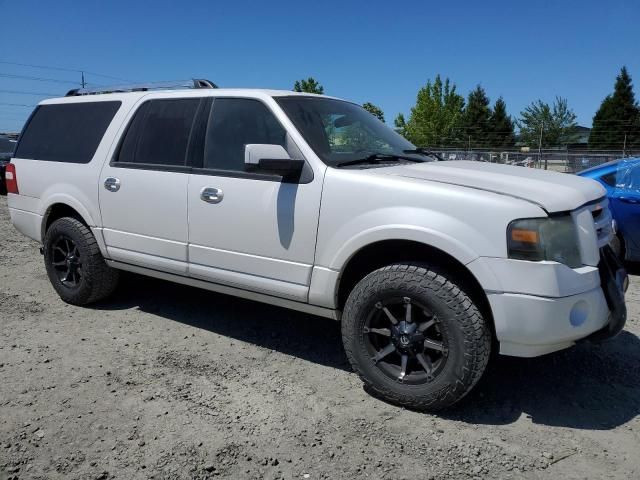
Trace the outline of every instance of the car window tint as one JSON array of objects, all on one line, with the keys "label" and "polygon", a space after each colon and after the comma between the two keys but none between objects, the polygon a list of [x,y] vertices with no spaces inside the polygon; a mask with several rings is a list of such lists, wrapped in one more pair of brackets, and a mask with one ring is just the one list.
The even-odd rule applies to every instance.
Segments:
[{"label": "car window tint", "polygon": [[204,161],[204,168],[238,171],[245,171],[244,156],[244,145],[249,144],[277,144],[286,148],[286,131],[267,107],[261,101],[250,99],[222,98],[216,98],[213,103],[205,138]]},{"label": "car window tint", "polygon": [[616,185],[616,172],[612,172],[610,173],[602,176],[601,179],[604,183],[610,186],[615,187]]},{"label": "car window tint", "polygon": [[22,134],[15,153],[16,158],[76,163],[87,163],[91,161],[106,130],[121,105],[120,101],[103,101],[101,102],[88,102],[41,105],[35,110]]},{"label": "car window tint", "polygon": [[186,162],[186,152],[191,130],[200,99],[174,99],[152,100],[144,103],[136,112],[130,124],[120,149],[117,161],[124,162],[157,165],[183,166]]}]

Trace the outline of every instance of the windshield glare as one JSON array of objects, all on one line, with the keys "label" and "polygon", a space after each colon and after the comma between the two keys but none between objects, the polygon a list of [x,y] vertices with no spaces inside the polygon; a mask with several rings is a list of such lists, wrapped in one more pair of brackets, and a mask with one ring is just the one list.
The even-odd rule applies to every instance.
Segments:
[{"label": "windshield glare", "polygon": [[[276,97],[276,100],[287,114],[316,154],[330,167],[341,163],[364,158],[373,154],[408,156],[402,151],[416,148],[410,142],[358,105],[344,101],[319,97],[292,96],[288,97]],[[414,155],[417,160],[425,160],[424,156]]]}]

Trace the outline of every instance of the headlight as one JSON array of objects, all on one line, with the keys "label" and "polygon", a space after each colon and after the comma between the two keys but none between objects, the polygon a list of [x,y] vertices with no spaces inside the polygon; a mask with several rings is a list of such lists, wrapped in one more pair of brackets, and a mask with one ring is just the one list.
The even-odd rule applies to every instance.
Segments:
[{"label": "headlight", "polygon": [[532,261],[540,261],[547,260],[562,263],[573,269],[582,266],[580,252],[578,246],[578,239],[575,225],[570,214],[558,217],[523,219],[513,221],[508,225],[507,236],[508,258]]}]

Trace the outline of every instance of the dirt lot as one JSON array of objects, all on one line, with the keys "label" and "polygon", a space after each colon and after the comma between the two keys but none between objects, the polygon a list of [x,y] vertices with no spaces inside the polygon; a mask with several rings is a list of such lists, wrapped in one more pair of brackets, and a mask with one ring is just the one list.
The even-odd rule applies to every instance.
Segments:
[{"label": "dirt lot", "polygon": [[634,277],[628,296],[630,316],[626,332],[604,345],[583,345],[562,353],[532,360],[500,358],[477,390],[454,410],[441,415],[420,414],[391,406],[368,395],[348,366],[341,349],[338,323],[268,306],[136,276],[128,276],[112,300],[89,309],[69,306],[60,301],[48,283],[37,245],[20,236],[10,227],[5,196],[0,201],[0,479],[215,478],[566,478],[636,478],[640,477],[640,277]]}]

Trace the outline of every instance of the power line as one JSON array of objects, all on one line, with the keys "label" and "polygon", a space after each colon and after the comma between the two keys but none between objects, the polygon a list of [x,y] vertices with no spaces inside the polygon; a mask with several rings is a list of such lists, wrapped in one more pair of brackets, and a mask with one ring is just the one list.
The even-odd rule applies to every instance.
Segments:
[{"label": "power line", "polygon": [[31,92],[20,91],[8,90],[0,90],[0,93],[21,94],[22,95],[47,96],[52,97],[60,96],[60,94],[53,93]]},{"label": "power line", "polygon": [[29,107],[32,108],[36,106],[35,104],[26,104],[12,103],[8,103],[0,102],[0,105],[7,106],[25,107]]},{"label": "power line", "polygon": [[2,64],[18,66],[34,68],[62,71],[90,74],[90,75],[102,77],[120,81],[130,82],[132,81],[118,77],[92,72],[86,70],[80,69],[75,69],[60,67],[40,65],[20,63],[19,62],[1,61],[0,60],[0,64]]},{"label": "power line", "polygon": [[10,74],[0,73],[0,77],[20,79],[49,82],[63,83],[67,84],[78,85],[79,82],[72,81],[68,80],[64,80],[54,79],[42,77],[38,77],[22,75]]}]

